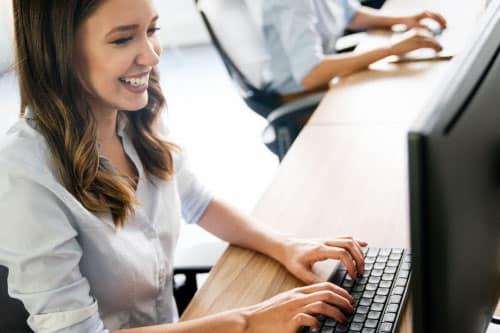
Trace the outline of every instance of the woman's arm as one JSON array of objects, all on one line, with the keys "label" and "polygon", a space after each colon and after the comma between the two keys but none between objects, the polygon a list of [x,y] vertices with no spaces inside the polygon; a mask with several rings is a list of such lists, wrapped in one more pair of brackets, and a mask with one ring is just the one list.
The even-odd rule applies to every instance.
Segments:
[{"label": "woman's arm", "polygon": [[219,200],[213,199],[205,211],[198,223],[199,226],[218,237],[232,244],[253,250],[265,254],[280,262],[284,251],[283,244],[286,237],[278,234],[255,219],[240,213],[238,210]]},{"label": "woman's arm", "polygon": [[399,15],[393,15],[387,14],[382,11],[366,7],[361,6],[357,11],[351,22],[348,26],[348,28],[357,30],[362,29],[372,29],[379,28],[386,29],[391,27],[396,24],[404,24],[408,29],[415,28],[426,28],[428,27],[420,22],[424,19],[431,19],[435,21],[440,25],[442,29],[446,28],[446,21],[444,17],[438,13],[427,11],[423,11],[416,14],[403,16]]},{"label": "woman's arm", "polygon": [[113,331],[113,333],[196,333],[200,332],[215,333],[225,332],[238,333],[264,333],[271,332],[296,333],[303,325],[320,329],[320,324],[315,316],[319,314],[333,318],[339,322],[344,322],[347,314],[353,314],[353,298],[343,289],[330,283],[325,282],[286,291],[255,305],[193,320],[177,323]]},{"label": "woman's arm", "polygon": [[353,279],[364,270],[364,260],[361,247],[368,245],[364,242],[352,239],[351,237],[340,238],[332,240],[304,240],[292,238],[276,232],[270,228],[265,226],[258,220],[240,213],[235,209],[214,198],[207,208],[198,223],[203,228],[222,239],[232,244],[257,251],[277,260],[299,279],[309,284],[321,282],[320,278],[313,273],[312,267],[315,262],[330,259],[336,259],[342,262]]},{"label": "woman's arm", "polygon": [[192,320],[170,324],[140,327],[138,328],[118,330],[111,332],[114,333],[188,333],[211,332],[227,332],[242,333],[246,332],[247,322],[242,310],[235,310],[221,313]]},{"label": "woman's arm", "polygon": [[402,55],[408,52],[421,48],[432,48],[439,52],[443,47],[430,35],[418,30],[413,30],[408,32],[407,36],[401,40],[393,44],[386,47],[377,48],[372,50],[358,53],[350,53],[336,54],[327,56],[305,76],[302,82],[302,86],[304,90],[308,90],[327,85],[331,79],[338,76],[342,77],[366,68],[372,63],[391,55]]}]

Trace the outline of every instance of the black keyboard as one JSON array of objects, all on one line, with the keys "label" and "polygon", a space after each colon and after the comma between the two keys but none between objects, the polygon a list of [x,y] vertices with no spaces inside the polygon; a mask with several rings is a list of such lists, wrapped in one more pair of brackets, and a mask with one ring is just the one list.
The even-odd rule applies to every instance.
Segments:
[{"label": "black keyboard", "polygon": [[339,267],[332,275],[329,280],[347,290],[354,297],[354,314],[349,316],[346,322],[340,323],[333,319],[322,316],[317,316],[322,326],[319,330],[308,328],[303,328],[302,333],[332,333],[349,332],[372,333],[388,333],[396,332],[400,315],[402,311],[407,295],[411,273],[411,254],[408,250],[396,248],[370,248],[364,249],[365,261],[365,272],[353,282],[343,266]]}]

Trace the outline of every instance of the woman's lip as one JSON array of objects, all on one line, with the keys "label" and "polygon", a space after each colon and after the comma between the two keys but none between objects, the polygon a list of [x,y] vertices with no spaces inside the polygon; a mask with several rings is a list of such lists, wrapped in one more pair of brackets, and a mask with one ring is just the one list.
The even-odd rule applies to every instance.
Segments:
[{"label": "woman's lip", "polygon": [[148,84],[143,85],[139,86],[133,86],[129,84],[122,82],[121,82],[124,87],[125,88],[129,91],[133,93],[142,93],[147,90],[148,86]]},{"label": "woman's lip", "polygon": [[131,75],[122,76],[121,78],[135,78],[142,77],[147,75],[151,72],[147,71],[142,73]]}]

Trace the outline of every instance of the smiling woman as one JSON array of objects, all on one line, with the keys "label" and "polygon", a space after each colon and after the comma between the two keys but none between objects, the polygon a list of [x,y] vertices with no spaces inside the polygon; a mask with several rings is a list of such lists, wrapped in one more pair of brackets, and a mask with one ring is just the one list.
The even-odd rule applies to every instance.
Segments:
[{"label": "smiling woman", "polygon": [[[21,300],[29,314],[27,322],[35,332],[106,332],[124,329],[129,333],[177,332],[295,332],[302,326],[319,326],[314,314],[323,314],[344,322],[346,313],[352,312],[352,298],[345,290],[328,283],[321,283],[311,269],[316,260],[341,259],[352,278],[363,271],[362,247],[367,243],[349,237],[330,240],[292,240],[263,227],[261,223],[241,214],[209,193],[190,170],[182,150],[166,139],[159,120],[165,102],[155,67],[159,62],[160,48],[156,34],[158,14],[151,0],[14,0],[17,70],[21,95],[21,117],[0,142],[0,264],[9,269],[8,288],[11,297]],[[298,278],[313,285],[283,293],[264,303],[178,324],[172,284],[173,257],[182,218],[189,223],[195,223],[228,242],[263,253],[276,259]],[[12,331],[0,322],[0,331]]]}]

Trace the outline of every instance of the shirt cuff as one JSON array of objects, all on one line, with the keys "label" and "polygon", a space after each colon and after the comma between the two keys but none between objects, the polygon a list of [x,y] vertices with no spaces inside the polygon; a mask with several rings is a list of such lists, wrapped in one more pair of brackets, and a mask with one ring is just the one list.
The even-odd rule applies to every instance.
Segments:
[{"label": "shirt cuff", "polygon": [[102,333],[106,333],[109,331],[104,329],[102,322],[98,316],[98,308],[97,301],[95,301],[90,305],[80,309],[58,312],[43,314],[30,315],[28,319],[28,324],[32,330],[38,333],[51,333],[64,331],[64,329],[68,329],[73,326],[70,331],[73,332],[89,332],[88,329],[82,330],[76,330],[75,325],[79,324],[91,319],[92,322],[86,323],[86,326],[94,327],[91,332]]},{"label": "shirt cuff", "polygon": [[361,5],[357,0],[346,0],[344,15],[345,21],[347,26],[350,24]]}]

